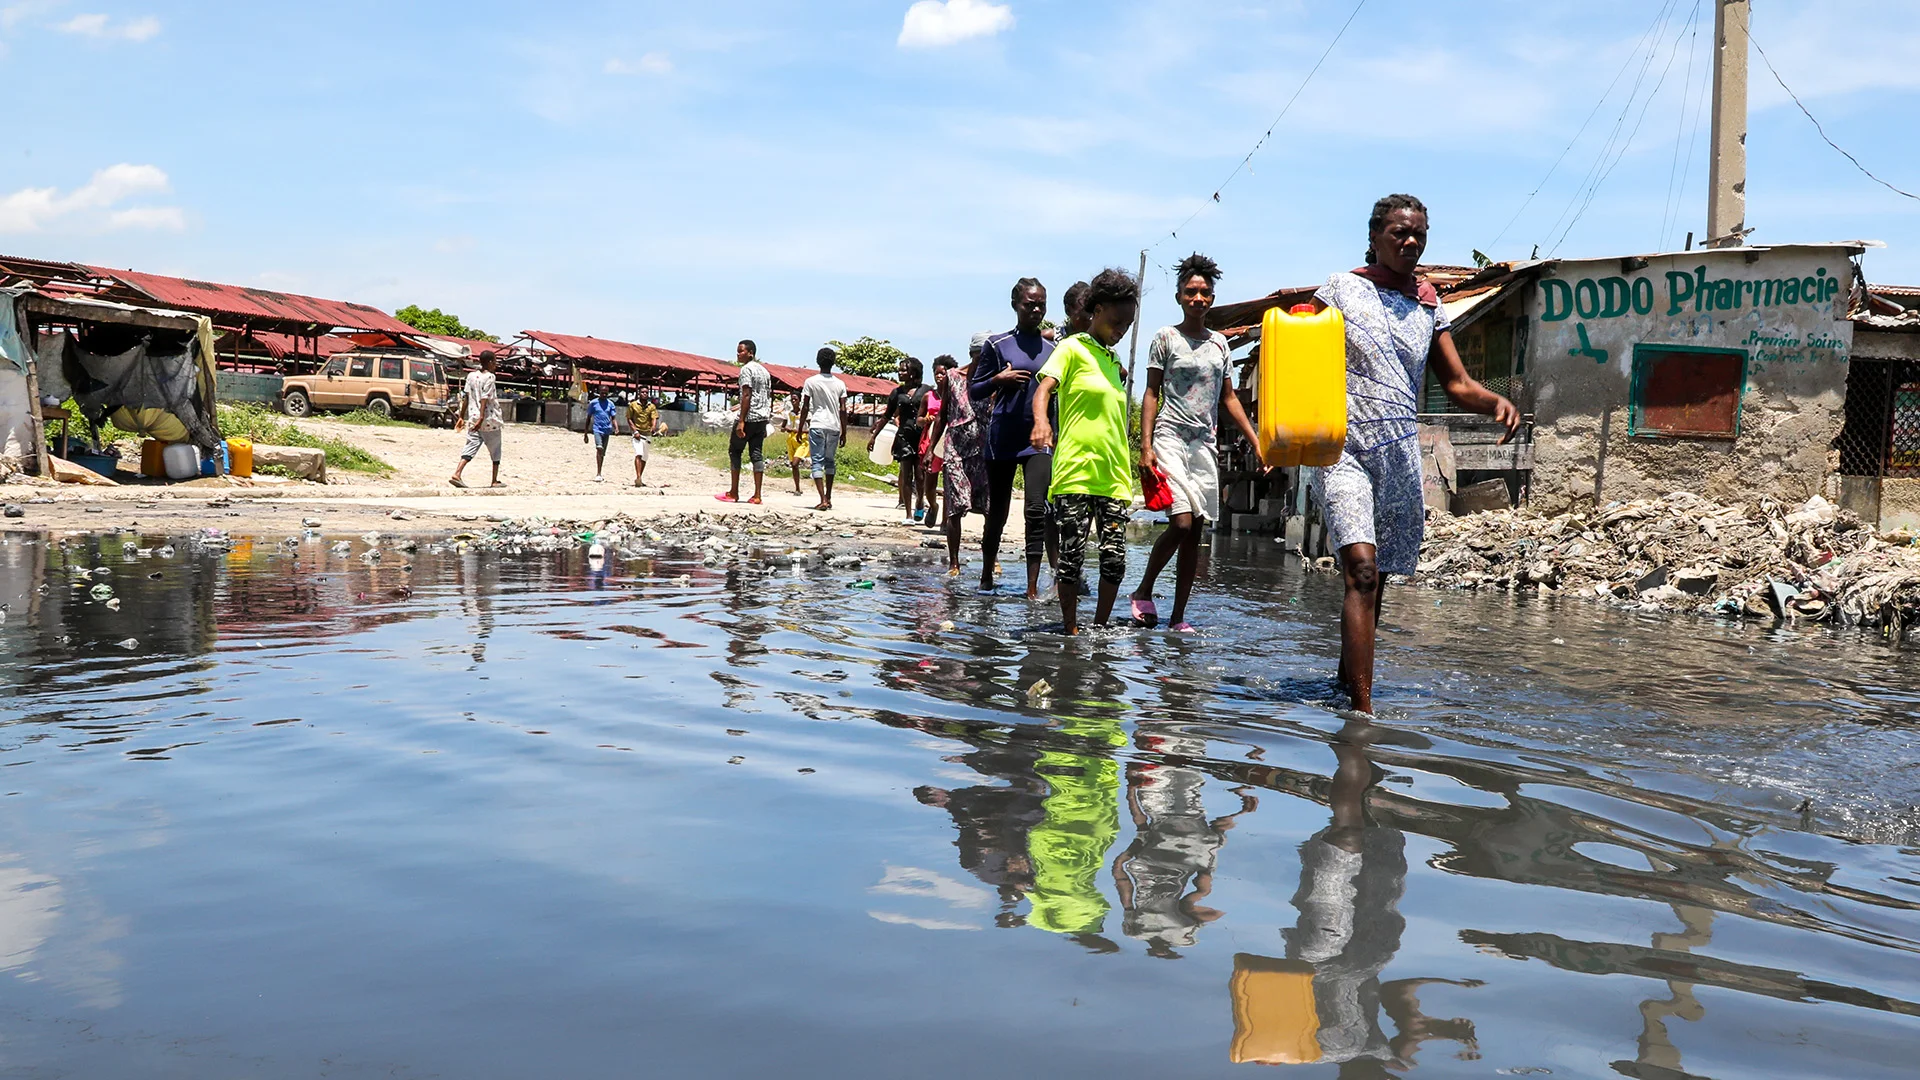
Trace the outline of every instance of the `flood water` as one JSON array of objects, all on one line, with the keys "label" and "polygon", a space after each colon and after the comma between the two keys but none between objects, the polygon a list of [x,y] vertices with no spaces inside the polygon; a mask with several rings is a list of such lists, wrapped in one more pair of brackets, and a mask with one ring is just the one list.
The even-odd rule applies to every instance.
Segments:
[{"label": "flood water", "polygon": [[1220,542],[1192,614],[1204,633],[1117,632],[1070,641],[1041,629],[1058,618],[1015,597],[977,598],[915,554],[850,570],[710,567],[666,555],[590,567],[583,554],[420,553],[371,565],[316,542],[128,555],[120,535],[59,544],[14,533],[0,549],[0,1077],[799,1077],[1511,1075],[1681,1077],[1913,1076],[1920,1037],[1920,744],[1913,722],[1920,681],[1910,655],[1867,636],[1642,617],[1597,606],[1403,589],[1389,595],[1376,729],[1353,729],[1331,706],[1338,580],[1282,563],[1270,542]]}]

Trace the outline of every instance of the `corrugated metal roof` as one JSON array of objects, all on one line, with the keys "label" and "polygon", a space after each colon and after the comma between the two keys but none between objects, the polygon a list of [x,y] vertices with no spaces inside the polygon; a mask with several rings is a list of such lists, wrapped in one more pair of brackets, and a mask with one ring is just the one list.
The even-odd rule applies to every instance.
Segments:
[{"label": "corrugated metal roof", "polygon": [[[315,355],[315,344],[312,338],[255,330],[242,340],[252,340],[262,347],[270,357],[278,359],[296,355],[309,357]],[[323,358],[355,347],[356,342],[344,336],[327,334],[318,337],[318,357]],[[232,346],[232,332],[221,336],[217,344],[216,352],[224,356],[230,354]]]},{"label": "corrugated metal roof", "polygon": [[[892,381],[837,371],[836,373],[847,386],[850,393],[887,395],[898,385]],[[775,382],[789,392],[800,388],[805,381],[817,373],[817,368],[804,368],[782,365],[766,364]]]},{"label": "corrugated metal roof", "polygon": [[708,376],[726,379],[737,378],[737,367],[715,359],[658,347],[537,330],[522,331],[523,336],[539,342],[567,359],[675,372],[696,376]]},{"label": "corrugated metal roof", "polygon": [[90,266],[87,271],[109,278],[164,305],[209,315],[224,323],[251,322],[266,324],[293,324],[333,329],[406,333],[416,332],[387,313],[369,305],[324,299],[288,293],[102,267]]},{"label": "corrugated metal roof", "polygon": [[884,395],[890,394],[897,384],[888,380],[851,374],[844,372],[836,372],[852,393]]}]

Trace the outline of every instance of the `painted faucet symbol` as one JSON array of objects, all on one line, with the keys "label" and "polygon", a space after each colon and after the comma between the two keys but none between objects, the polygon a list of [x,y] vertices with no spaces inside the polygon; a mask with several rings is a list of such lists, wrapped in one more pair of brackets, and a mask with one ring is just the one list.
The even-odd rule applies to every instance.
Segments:
[{"label": "painted faucet symbol", "polygon": [[1575,324],[1581,347],[1569,350],[1570,356],[1592,356],[1597,363],[1604,364],[1608,361],[1609,354],[1607,350],[1595,349],[1591,343],[1586,325],[1582,322]]}]

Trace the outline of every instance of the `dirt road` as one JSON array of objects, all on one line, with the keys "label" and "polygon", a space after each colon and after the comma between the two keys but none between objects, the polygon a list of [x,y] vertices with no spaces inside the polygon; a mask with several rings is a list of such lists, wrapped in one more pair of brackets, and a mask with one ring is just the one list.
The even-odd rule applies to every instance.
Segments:
[{"label": "dirt road", "polygon": [[[258,476],[252,480],[204,479],[180,483],[144,481],[103,488],[37,481],[0,485],[0,501],[24,507],[25,517],[0,521],[0,527],[92,532],[130,529],[159,532],[208,527],[250,535],[298,530],[304,520],[319,520],[324,531],[432,533],[474,520],[533,517],[586,522],[621,513],[635,516],[703,511],[733,514],[806,510],[815,503],[810,481],[802,480],[804,495],[797,498],[785,472],[767,474],[765,508],[719,503],[712,496],[727,489],[725,472],[670,453],[671,440],[656,440],[645,489],[633,487],[630,441],[618,436],[608,450],[605,483],[593,481],[593,449],[579,434],[548,426],[510,425],[505,430],[501,489],[486,489],[487,464],[484,452],[468,469],[466,479],[481,486],[460,490],[447,483],[463,440],[454,432],[410,426],[364,426],[324,418],[296,421],[302,430],[343,438],[372,452],[396,468],[385,478],[335,471],[325,484]],[[903,526],[893,492],[838,492],[832,518],[896,530],[901,540],[930,534]],[[977,538],[978,516],[969,519],[969,534]]]}]

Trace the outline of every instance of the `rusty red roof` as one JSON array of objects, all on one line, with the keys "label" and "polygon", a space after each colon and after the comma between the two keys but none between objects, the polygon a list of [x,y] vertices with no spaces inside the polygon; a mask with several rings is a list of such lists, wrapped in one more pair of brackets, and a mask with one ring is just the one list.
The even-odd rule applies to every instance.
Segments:
[{"label": "rusty red roof", "polygon": [[[313,338],[262,331],[255,331],[245,336],[261,346],[269,356],[278,359],[296,355],[309,357],[315,355],[316,344]],[[319,336],[317,340],[318,357],[324,358],[355,347],[355,342],[344,336],[328,334]],[[232,348],[232,333],[222,334],[216,348],[217,354]]]},{"label": "rusty red roof", "polygon": [[416,331],[387,313],[369,305],[310,297],[296,294],[94,266],[88,266],[87,271],[108,278],[149,297],[161,305],[208,315],[227,325],[249,322],[282,325],[293,324],[331,329],[409,333]]},{"label": "rusty red roof", "polygon": [[[885,395],[891,393],[896,384],[887,380],[851,374],[843,371],[836,371],[851,393]],[[784,365],[766,364],[776,384],[788,391],[798,390],[806,379],[817,373],[817,368],[803,368]]]},{"label": "rusty red roof", "polygon": [[851,393],[885,395],[890,394],[897,384],[888,380],[836,371]]},{"label": "rusty red roof", "polygon": [[727,379],[737,378],[737,367],[716,359],[659,347],[529,329],[522,335],[541,343],[567,359],[578,361],[585,360],[618,366],[640,367]]}]

